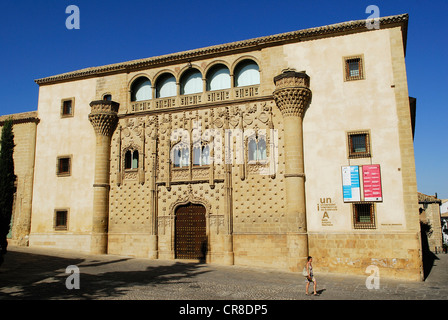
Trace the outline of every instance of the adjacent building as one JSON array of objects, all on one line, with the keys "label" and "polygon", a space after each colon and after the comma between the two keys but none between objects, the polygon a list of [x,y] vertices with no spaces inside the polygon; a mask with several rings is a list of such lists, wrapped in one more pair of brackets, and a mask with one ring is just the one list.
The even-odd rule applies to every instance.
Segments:
[{"label": "adjacent building", "polygon": [[429,231],[427,235],[428,245],[428,249],[434,253],[438,253],[442,252],[443,248],[442,223],[440,208],[442,200],[437,198],[437,195],[433,196],[428,195],[420,193],[418,193],[418,197],[420,208],[420,221],[428,225]]},{"label": "adjacent building", "polygon": [[14,159],[14,169],[16,177],[13,209],[10,233],[8,235],[10,242],[16,245],[24,246],[28,245],[31,223],[34,170],[37,125],[39,122],[36,112],[27,112],[10,115],[0,116],[0,133],[6,120],[13,120],[13,126],[14,142],[15,144],[13,157]]},{"label": "adjacent building", "polygon": [[441,216],[442,234],[443,243],[445,246],[444,252],[446,252],[446,248],[448,245],[448,199],[442,199],[442,204],[440,207]]}]

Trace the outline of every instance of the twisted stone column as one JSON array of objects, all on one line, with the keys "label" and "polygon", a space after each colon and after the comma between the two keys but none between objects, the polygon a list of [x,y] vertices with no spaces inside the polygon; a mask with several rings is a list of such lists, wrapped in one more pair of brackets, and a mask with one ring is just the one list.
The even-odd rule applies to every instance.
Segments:
[{"label": "twisted stone column", "polygon": [[112,101],[94,101],[90,103],[91,111],[89,115],[89,119],[92,124],[96,134],[96,150],[95,163],[93,212],[91,246],[91,253],[96,254],[107,254],[109,207],[109,191],[110,187],[109,183],[110,171],[111,138],[118,122],[118,115],[119,104]]},{"label": "twisted stone column", "polygon": [[308,255],[308,242],[306,220],[305,185],[305,181],[303,147],[303,134],[302,123],[304,115],[310,103],[312,94],[309,85],[310,79],[307,74],[288,70],[279,75],[274,78],[276,89],[273,94],[277,106],[283,115],[285,159],[285,184],[287,208],[286,209],[287,223],[288,227],[287,234],[287,238],[289,253],[289,259],[288,263],[289,267],[292,271],[299,271],[305,264],[306,258]]}]

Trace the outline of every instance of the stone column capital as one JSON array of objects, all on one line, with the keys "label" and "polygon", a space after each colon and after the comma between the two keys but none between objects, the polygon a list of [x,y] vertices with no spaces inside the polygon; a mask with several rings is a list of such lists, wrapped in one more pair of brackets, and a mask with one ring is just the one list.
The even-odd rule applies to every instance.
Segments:
[{"label": "stone column capital", "polygon": [[306,73],[287,70],[274,78],[276,89],[273,94],[276,104],[282,113],[283,117],[294,116],[303,118],[311,100],[312,94],[309,87],[310,79]]},{"label": "stone column capital", "polygon": [[99,135],[111,137],[115,129],[118,122],[118,117],[119,103],[111,101],[97,100],[99,101],[92,101],[90,104],[91,108],[91,112],[89,115],[89,119],[93,126],[96,134]]}]

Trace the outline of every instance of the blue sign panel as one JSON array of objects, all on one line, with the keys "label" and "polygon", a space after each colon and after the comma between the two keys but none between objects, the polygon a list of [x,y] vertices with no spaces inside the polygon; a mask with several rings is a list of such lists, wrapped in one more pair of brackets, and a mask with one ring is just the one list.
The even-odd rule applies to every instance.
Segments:
[{"label": "blue sign panel", "polygon": [[359,166],[344,166],[342,168],[343,196],[344,202],[349,202],[360,201],[360,187]]}]

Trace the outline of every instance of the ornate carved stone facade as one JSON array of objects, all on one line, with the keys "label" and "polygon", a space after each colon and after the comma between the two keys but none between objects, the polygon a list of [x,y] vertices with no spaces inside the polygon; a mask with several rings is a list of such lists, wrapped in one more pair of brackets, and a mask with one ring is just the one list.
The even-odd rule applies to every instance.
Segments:
[{"label": "ornate carved stone facade", "polygon": [[[155,259],[172,259],[188,257],[214,263],[248,265],[300,271],[307,256],[312,255],[322,271],[364,273],[366,267],[380,261],[384,276],[421,279],[421,263],[417,216],[411,213],[418,209],[409,107],[403,55],[408,15],[381,18],[381,30],[369,30],[359,21],[312,29],[96,68],[91,68],[40,80],[39,118],[48,120],[39,125],[36,149],[37,155],[30,244],[62,248],[75,247],[83,251],[130,255]],[[361,169],[373,163],[381,164],[384,196],[381,201],[369,202],[364,197],[355,203],[344,201],[341,167],[356,166]],[[355,159],[347,158],[348,132],[369,132],[369,157]],[[347,56],[361,56],[365,77],[355,81],[345,81]],[[70,155],[72,168],[70,176],[58,177],[46,167],[61,155]],[[70,208],[69,223],[65,230],[55,229],[49,222],[58,208]],[[76,107],[74,117],[58,119],[60,101],[75,96]],[[373,229],[358,229],[369,218]],[[53,193],[47,199],[41,189],[43,185]],[[369,216],[360,210],[366,206],[372,209]],[[391,107],[398,111],[384,119]],[[386,79],[394,79],[393,87]]]}]

